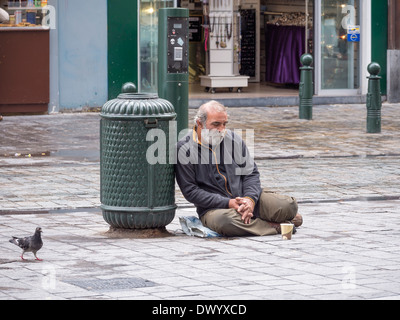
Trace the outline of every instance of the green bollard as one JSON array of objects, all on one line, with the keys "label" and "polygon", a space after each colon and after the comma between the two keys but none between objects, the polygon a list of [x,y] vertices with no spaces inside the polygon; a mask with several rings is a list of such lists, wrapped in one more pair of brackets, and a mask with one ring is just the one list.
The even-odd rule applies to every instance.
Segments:
[{"label": "green bollard", "polygon": [[299,88],[299,118],[301,119],[312,120],[313,90],[312,72],[313,68],[311,65],[313,61],[312,55],[308,54],[303,54],[300,59],[300,61],[303,66],[304,67],[300,67],[301,73]]},{"label": "green bollard", "polygon": [[368,66],[368,72],[371,74],[368,78],[367,108],[367,133],[381,133],[381,109],[382,105],[380,87],[380,81],[381,77],[377,75],[380,73],[381,68],[379,64],[375,62],[371,62]]}]

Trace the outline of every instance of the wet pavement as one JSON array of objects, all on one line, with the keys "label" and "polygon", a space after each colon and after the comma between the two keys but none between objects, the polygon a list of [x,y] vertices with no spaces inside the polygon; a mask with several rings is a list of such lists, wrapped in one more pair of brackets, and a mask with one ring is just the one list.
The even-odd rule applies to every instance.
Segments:
[{"label": "wet pavement", "polygon": [[[108,226],[103,220],[100,209],[99,152],[99,115],[95,113],[70,113],[34,116],[6,116],[0,125],[0,299],[400,299],[400,252],[398,245],[400,238],[400,105],[383,104],[382,134],[366,134],[366,105],[314,106],[314,121],[299,120],[297,107],[230,108],[229,128],[254,129],[254,153],[262,178],[262,185],[273,191],[296,196],[305,221],[291,241],[282,241],[279,236],[238,238],[201,239],[187,236],[182,233],[178,217],[195,215],[195,211],[176,188],[177,215],[168,227],[171,237],[134,239],[128,237],[116,239],[107,234]],[[8,242],[9,236],[30,234],[38,224],[43,228],[44,247],[37,255],[45,261],[37,263],[28,252],[29,261],[21,262],[19,249]],[[190,119],[197,110],[190,109]]]}]

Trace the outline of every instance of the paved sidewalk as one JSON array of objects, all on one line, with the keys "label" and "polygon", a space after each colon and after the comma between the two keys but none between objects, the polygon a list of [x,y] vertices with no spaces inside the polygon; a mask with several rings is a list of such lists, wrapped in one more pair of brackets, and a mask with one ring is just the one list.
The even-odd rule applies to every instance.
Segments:
[{"label": "paved sidewalk", "polygon": [[[282,241],[279,236],[262,237],[202,239],[183,235],[178,217],[196,215],[193,206],[185,201],[177,188],[176,199],[179,206],[174,221],[166,227],[172,236],[161,238],[112,238],[99,210],[99,115],[93,113],[59,114],[43,116],[5,117],[0,126],[0,299],[293,299],[400,299],[400,248],[400,208],[400,105],[383,105],[382,135],[365,134],[365,105],[314,106],[314,121],[297,120],[298,108],[231,108],[230,128],[255,128],[255,157],[261,173],[263,186],[275,191],[296,196],[305,223],[291,241]],[[19,249],[8,242],[9,237],[31,234],[39,224],[43,229],[44,248],[37,254],[44,262],[33,261],[33,254],[26,253],[27,261],[21,262]],[[196,110],[190,110],[191,118]]]},{"label": "paved sidewalk", "polygon": [[[400,254],[398,244],[400,240],[398,207],[399,201],[371,202],[350,202],[301,205],[301,210],[305,218],[305,226],[300,228],[291,241],[284,241],[278,236],[225,239],[202,239],[182,235],[176,218],[168,228],[176,236],[154,239],[112,239],[104,235],[108,228],[98,211],[84,211],[53,214],[17,215],[1,216],[0,298],[7,299],[239,299],[400,299],[400,276],[399,272]],[[6,241],[9,235],[30,233],[38,225],[42,225],[45,246],[38,255],[44,262],[35,262],[31,254],[26,254],[31,260],[22,263],[19,258],[20,251]],[[192,209],[179,209],[177,216],[194,214]]]}]

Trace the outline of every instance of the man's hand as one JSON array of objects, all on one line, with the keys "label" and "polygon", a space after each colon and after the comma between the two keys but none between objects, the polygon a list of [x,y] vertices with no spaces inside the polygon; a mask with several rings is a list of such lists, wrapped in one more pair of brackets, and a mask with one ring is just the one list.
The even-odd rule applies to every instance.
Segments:
[{"label": "man's hand", "polygon": [[253,215],[254,207],[254,203],[248,198],[236,197],[235,199],[231,199],[229,202],[229,206],[230,208],[234,208],[239,214],[241,214],[243,220],[245,224],[249,224]]}]

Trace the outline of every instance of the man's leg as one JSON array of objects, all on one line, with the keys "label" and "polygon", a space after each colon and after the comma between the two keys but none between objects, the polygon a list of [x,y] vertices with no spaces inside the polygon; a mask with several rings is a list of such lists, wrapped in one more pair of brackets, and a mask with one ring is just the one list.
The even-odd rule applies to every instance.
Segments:
[{"label": "man's leg", "polygon": [[209,211],[203,216],[201,218],[202,224],[211,229],[224,236],[232,237],[239,236],[249,236],[253,235],[258,236],[274,235],[277,234],[277,230],[271,224],[264,220],[258,218],[256,219],[252,219],[249,224],[245,224],[241,219],[241,215],[234,209],[218,209]]},{"label": "man's leg", "polygon": [[294,219],[296,215],[298,210],[298,206],[295,198],[288,196],[282,195],[268,191],[265,189],[262,190],[259,201],[259,210],[260,218],[267,221],[277,223],[282,223],[286,221],[290,221]]}]

